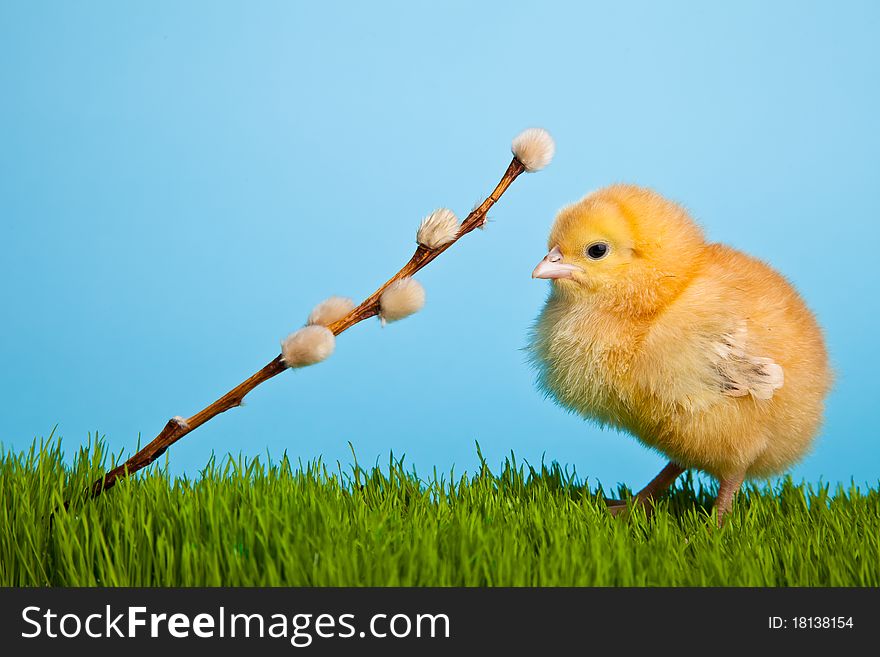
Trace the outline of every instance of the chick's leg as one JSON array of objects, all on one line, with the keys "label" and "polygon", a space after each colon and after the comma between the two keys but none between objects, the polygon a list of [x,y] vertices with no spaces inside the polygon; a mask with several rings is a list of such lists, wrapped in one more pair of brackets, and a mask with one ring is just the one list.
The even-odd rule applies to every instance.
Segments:
[{"label": "chick's leg", "polygon": [[[635,503],[642,505],[649,503],[668,489],[679,475],[684,472],[685,469],[676,463],[670,461],[657,476],[635,496]],[[610,512],[615,515],[626,509],[626,503],[618,500],[606,500]]]},{"label": "chick's leg", "polygon": [[716,498],[715,505],[717,512],[717,518],[718,526],[721,527],[723,523],[723,516],[731,510],[734,497],[741,487],[745,477],[745,472],[726,477],[719,478],[719,490]]},{"label": "chick's leg", "polygon": [[669,462],[655,478],[636,495],[636,501],[643,504],[652,500],[667,490],[674,482],[677,477],[684,472],[684,468],[673,462]]}]

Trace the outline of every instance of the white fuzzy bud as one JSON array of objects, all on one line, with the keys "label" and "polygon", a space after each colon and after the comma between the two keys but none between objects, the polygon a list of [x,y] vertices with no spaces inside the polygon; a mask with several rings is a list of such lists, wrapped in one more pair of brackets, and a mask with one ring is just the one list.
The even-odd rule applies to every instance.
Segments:
[{"label": "white fuzzy bud", "polygon": [[317,304],[311,312],[307,321],[307,325],[313,325],[328,326],[348,315],[354,309],[355,304],[351,299],[337,296],[333,296]]},{"label": "white fuzzy bud", "polygon": [[512,142],[512,151],[514,155],[524,166],[527,172],[534,172],[542,169],[550,163],[555,153],[555,142],[546,130],[539,128],[530,128],[520,133]]},{"label": "white fuzzy bud", "polygon": [[425,304],[425,291],[421,284],[410,277],[397,280],[384,290],[379,299],[380,309],[380,317],[383,323],[396,321],[418,312]]},{"label": "white fuzzy bud", "polygon": [[282,341],[282,356],[285,363],[288,367],[296,368],[311,365],[324,360],[333,353],[335,345],[335,336],[330,330],[323,326],[317,325],[310,325],[297,330]]},{"label": "white fuzzy bud", "polygon": [[428,249],[436,249],[454,240],[459,230],[458,218],[450,209],[442,208],[435,211],[423,219],[417,232],[417,242]]}]

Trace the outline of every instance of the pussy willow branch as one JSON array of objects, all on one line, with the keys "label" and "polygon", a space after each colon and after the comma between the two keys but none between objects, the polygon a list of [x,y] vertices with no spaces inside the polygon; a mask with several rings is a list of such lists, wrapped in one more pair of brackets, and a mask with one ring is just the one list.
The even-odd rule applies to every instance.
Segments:
[{"label": "pussy willow branch", "polygon": [[[152,441],[122,464],[112,469],[92,484],[86,492],[89,498],[93,498],[110,489],[121,479],[131,475],[151,464],[173,444],[215,416],[241,404],[245,396],[259,385],[287,369],[281,354],[267,365],[208,406],[189,418],[172,418]],[[360,322],[379,314],[379,299],[383,291],[396,280],[414,275],[465,235],[483,224],[486,214],[512,183],[524,170],[523,164],[514,157],[505,173],[492,193],[464,219],[454,240],[434,249],[419,245],[412,257],[397,273],[347,315],[328,327],[336,336]]]}]

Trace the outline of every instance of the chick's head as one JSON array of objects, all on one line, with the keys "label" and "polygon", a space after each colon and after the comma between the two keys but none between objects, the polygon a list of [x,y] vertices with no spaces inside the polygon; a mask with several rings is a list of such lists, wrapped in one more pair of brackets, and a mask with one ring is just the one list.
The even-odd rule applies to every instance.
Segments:
[{"label": "chick's head", "polygon": [[582,300],[635,314],[655,312],[665,299],[677,293],[687,282],[700,265],[705,244],[701,231],[684,209],[650,190],[630,185],[615,185],[596,192],[563,209],[556,218],[548,240],[549,252],[533,271],[533,277],[551,279],[554,287],[553,293],[575,301]]}]

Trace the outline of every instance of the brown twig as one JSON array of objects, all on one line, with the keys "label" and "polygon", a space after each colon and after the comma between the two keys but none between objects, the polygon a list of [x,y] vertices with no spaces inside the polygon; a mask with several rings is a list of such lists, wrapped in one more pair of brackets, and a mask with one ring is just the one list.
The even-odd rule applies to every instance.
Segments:
[{"label": "brown twig", "polygon": [[[154,462],[173,444],[198,427],[217,415],[240,405],[247,394],[261,384],[285,370],[287,366],[280,355],[260,370],[208,406],[189,418],[176,417],[169,420],[157,437],[122,464],[112,469],[90,486],[87,491],[88,498],[93,498],[110,489],[121,479],[131,475]],[[379,300],[383,291],[397,280],[411,276],[423,268],[462,237],[482,224],[487,213],[512,183],[526,168],[515,156],[505,173],[492,193],[464,219],[454,240],[433,249],[419,245],[412,257],[396,274],[343,318],[328,326],[329,330],[338,335],[359,322],[379,314]],[[69,500],[64,506],[69,507]]]}]

